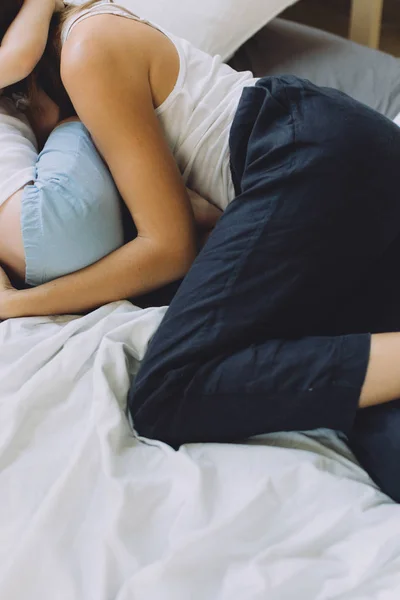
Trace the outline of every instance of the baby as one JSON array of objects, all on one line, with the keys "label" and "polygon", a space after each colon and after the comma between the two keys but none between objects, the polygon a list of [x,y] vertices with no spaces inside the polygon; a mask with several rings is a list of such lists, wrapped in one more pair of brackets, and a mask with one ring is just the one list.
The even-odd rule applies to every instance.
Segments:
[{"label": "baby", "polygon": [[[0,49],[0,88],[4,91],[0,100],[0,263],[18,283],[34,286],[82,268],[98,260],[123,244],[124,236],[120,197],[109,172],[96,150],[86,129],[76,118],[59,124],[59,109],[42,90],[37,90],[32,106],[4,89],[27,77],[35,68],[45,49],[51,19],[54,13],[63,3],[58,0],[2,0],[0,10],[0,37],[4,33]],[[42,137],[47,140],[39,155],[38,140]],[[79,218],[83,213],[91,219]]]}]

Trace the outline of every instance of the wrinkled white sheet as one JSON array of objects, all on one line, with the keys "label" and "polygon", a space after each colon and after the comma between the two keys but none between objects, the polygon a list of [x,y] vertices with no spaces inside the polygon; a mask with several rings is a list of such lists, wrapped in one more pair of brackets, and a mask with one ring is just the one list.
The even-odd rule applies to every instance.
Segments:
[{"label": "wrinkled white sheet", "polygon": [[312,437],[301,434],[266,436],[241,445],[189,445],[176,452],[161,443],[136,440],[124,413],[130,373],[134,372],[150,337],[162,317],[164,309],[139,310],[125,302],[108,305],[84,317],[17,319],[0,324],[0,600],[326,600],[395,600],[400,598],[400,509],[377,490],[335,435],[324,432]]}]

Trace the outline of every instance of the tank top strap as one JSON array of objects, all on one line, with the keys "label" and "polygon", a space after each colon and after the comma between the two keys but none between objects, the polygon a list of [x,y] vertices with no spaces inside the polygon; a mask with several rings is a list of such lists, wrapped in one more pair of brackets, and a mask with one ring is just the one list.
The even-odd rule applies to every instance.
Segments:
[{"label": "tank top strap", "polygon": [[100,0],[90,7],[74,13],[70,18],[66,20],[61,32],[61,45],[64,45],[73,28],[79,23],[92,16],[102,14],[110,14],[123,17],[140,22],[149,26],[165,35],[174,45],[179,57],[180,66],[178,78],[175,87],[173,91],[161,107],[158,107],[157,111],[162,112],[171,103],[174,97],[182,87],[187,71],[187,64],[185,51],[181,43],[188,43],[171,34],[156,24],[141,17],[130,11],[130,9],[118,4],[112,0]]},{"label": "tank top strap", "polygon": [[65,43],[73,28],[79,23],[92,16],[102,14],[111,14],[127,18],[150,25],[154,28],[159,30],[164,33],[162,29],[133,13],[128,9],[110,0],[99,0],[99,2],[90,7],[85,10],[79,11],[76,13],[66,21],[62,29],[61,36],[61,41],[62,45]]}]

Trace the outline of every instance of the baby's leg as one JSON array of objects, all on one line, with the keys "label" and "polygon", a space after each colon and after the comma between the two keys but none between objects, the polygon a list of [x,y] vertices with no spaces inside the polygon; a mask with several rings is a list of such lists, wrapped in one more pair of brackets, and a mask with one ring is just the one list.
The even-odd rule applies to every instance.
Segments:
[{"label": "baby's leg", "polygon": [[69,121],[58,126],[51,134],[38,159],[35,182],[24,190],[21,208],[21,223],[26,262],[26,283],[34,286],[78,270],[95,262],[119,247],[124,243],[123,223],[120,197],[109,171],[96,150],[87,129],[78,121]]}]

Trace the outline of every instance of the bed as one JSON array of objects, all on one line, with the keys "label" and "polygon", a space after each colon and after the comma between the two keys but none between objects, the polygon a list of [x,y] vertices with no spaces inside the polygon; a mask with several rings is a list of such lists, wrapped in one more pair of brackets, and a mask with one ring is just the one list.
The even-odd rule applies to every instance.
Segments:
[{"label": "bed", "polygon": [[[261,436],[236,445],[196,444],[183,446],[177,452],[160,442],[138,438],[126,417],[126,398],[130,378],[135,375],[149,339],[166,311],[162,305],[141,309],[128,302],[115,302],[82,317],[71,316],[9,320],[0,324],[0,596],[3,600],[162,600],[395,600],[400,597],[400,508],[378,490],[337,435],[329,431]],[[237,69],[252,68],[257,74],[291,72],[325,85],[340,87],[392,118],[400,111],[400,65],[398,60],[302,26],[276,19],[243,46],[231,62]]]}]

